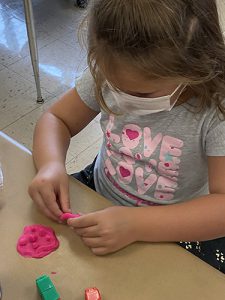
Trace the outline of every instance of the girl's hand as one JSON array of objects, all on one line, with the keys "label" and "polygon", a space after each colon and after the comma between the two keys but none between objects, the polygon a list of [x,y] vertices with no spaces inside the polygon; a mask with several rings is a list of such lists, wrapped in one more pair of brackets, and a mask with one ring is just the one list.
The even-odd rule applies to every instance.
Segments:
[{"label": "girl's hand", "polygon": [[29,194],[34,201],[43,213],[48,217],[56,221],[59,221],[59,216],[64,212],[70,212],[69,193],[69,189],[68,176],[65,167],[61,163],[55,162],[51,162],[40,169],[35,177],[31,183],[28,190]]},{"label": "girl's hand", "polygon": [[82,215],[81,217],[74,219],[69,219],[67,223],[74,228],[75,232],[80,236],[86,246],[88,246],[94,254],[98,255],[102,255],[110,253],[118,250],[136,241],[137,239],[135,229],[135,208],[125,207],[118,207],[111,207],[103,210],[88,214]]}]

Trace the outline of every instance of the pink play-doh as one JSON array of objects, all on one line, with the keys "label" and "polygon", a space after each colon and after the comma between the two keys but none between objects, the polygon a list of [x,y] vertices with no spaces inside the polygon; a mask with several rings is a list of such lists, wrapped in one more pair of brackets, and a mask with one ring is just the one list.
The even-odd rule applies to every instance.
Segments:
[{"label": "pink play-doh", "polygon": [[64,213],[60,216],[60,220],[65,221],[63,220],[68,220],[70,218],[77,218],[81,216],[80,214],[65,213]]},{"label": "pink play-doh", "polygon": [[41,258],[47,255],[56,250],[59,246],[59,242],[56,236],[54,231],[50,227],[42,226],[44,225],[34,224],[36,225],[32,225],[24,227],[24,229],[23,233],[18,240],[17,245],[17,250],[22,256],[27,257],[37,258]]}]

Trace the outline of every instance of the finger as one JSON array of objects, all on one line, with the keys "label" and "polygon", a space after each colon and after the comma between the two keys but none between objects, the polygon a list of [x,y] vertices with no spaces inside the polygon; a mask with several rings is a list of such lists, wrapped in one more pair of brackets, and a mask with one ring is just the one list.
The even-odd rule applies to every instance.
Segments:
[{"label": "finger", "polygon": [[96,213],[91,213],[89,214],[82,215],[78,218],[68,219],[67,224],[75,228],[85,228],[97,225],[98,224],[97,220]]},{"label": "finger", "polygon": [[96,248],[91,248],[92,253],[99,256],[108,254],[109,252],[106,247],[98,247]]},{"label": "finger", "polygon": [[59,217],[62,213],[62,212],[59,207],[56,201],[56,196],[54,190],[50,188],[46,188],[39,192],[44,202],[47,207],[51,212],[51,213],[57,217]]},{"label": "finger", "polygon": [[59,194],[60,198],[59,201],[60,199],[60,204],[63,211],[64,212],[71,212],[69,196],[69,188],[68,184],[64,184],[60,185],[60,190]]},{"label": "finger", "polygon": [[56,221],[58,221],[58,218],[53,214],[52,213],[45,204],[40,194],[38,193],[36,193],[33,195],[35,200],[34,201],[35,203],[41,211],[41,212],[47,216],[47,217]]},{"label": "finger", "polygon": [[85,237],[81,237],[82,240],[84,244],[90,248],[95,248],[104,247],[102,240],[102,238],[98,237],[87,238]]},{"label": "finger", "polygon": [[97,226],[90,226],[92,227],[82,228],[74,229],[74,231],[75,231],[77,235],[84,237],[99,237],[98,228]]}]

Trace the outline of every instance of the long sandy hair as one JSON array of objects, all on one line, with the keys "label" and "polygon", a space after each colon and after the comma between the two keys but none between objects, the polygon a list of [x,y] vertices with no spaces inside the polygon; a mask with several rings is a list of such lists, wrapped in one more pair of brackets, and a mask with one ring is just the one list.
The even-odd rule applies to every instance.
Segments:
[{"label": "long sandy hair", "polygon": [[188,84],[187,93],[194,95],[200,100],[198,106],[200,111],[203,107],[209,107],[214,103],[220,112],[225,116],[225,108],[222,103],[225,98],[225,45],[218,14],[216,0],[92,0],[86,20],[88,31],[88,65],[95,81],[95,90],[97,99],[104,110],[111,112],[105,103],[102,91],[103,85],[108,74],[113,73],[114,61],[121,61],[127,63],[147,78],[173,78],[182,77]]}]

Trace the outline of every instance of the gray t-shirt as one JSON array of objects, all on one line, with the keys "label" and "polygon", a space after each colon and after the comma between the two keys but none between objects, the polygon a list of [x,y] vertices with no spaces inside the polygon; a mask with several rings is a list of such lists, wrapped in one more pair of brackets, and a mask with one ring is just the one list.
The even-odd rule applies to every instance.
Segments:
[{"label": "gray t-shirt", "polygon": [[[134,116],[127,114],[121,115],[109,114],[101,110],[94,94],[94,82],[88,68],[76,84],[76,88],[81,98],[87,106],[96,111],[101,112],[101,126],[103,134],[103,143],[98,155],[94,171],[94,180],[97,191],[115,204],[129,206],[140,206],[164,204],[171,204],[186,201],[201,195],[208,194],[208,179],[207,156],[225,156],[225,121],[221,121],[215,107],[205,109],[198,113],[193,113],[193,105],[197,100],[193,98],[186,103],[175,107],[169,112],[165,111],[144,116]],[[105,87],[103,91],[104,98],[108,106],[114,111],[119,111],[109,88]]]}]

